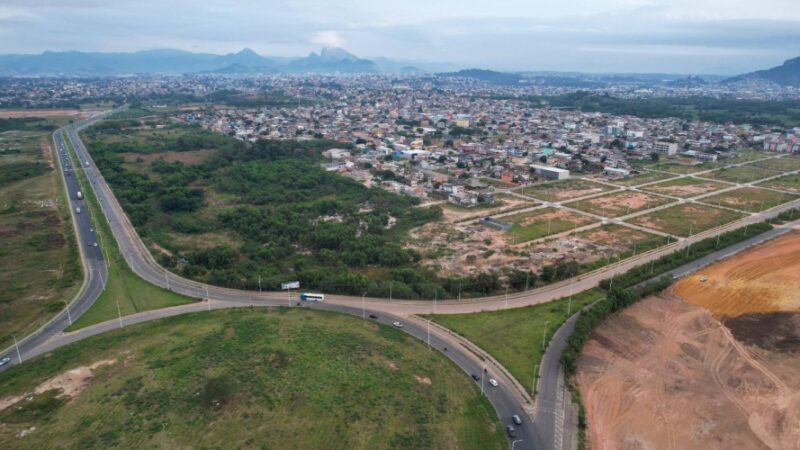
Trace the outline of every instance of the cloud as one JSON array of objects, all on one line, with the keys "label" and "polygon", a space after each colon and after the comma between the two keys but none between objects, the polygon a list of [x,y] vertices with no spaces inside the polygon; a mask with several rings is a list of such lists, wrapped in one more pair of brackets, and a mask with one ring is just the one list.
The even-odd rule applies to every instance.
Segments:
[{"label": "cloud", "polygon": [[337,31],[321,31],[314,34],[310,41],[311,43],[321,45],[325,47],[330,47],[335,48],[344,46],[346,41]]}]

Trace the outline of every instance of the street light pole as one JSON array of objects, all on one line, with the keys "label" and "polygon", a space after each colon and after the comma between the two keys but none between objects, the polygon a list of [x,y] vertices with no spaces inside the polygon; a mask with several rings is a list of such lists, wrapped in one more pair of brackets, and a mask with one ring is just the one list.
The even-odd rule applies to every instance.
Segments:
[{"label": "street light pole", "polygon": [[69,305],[66,300],[63,300],[64,304],[65,303],[68,320],[69,324],[72,325],[71,315],[69,309]]},{"label": "street light pole", "polygon": [[535,394],[535,389],[536,381],[538,377],[538,370],[539,364],[536,364],[534,368],[532,380],[531,391],[532,398]]},{"label": "street light pole", "polygon": [[14,342],[15,347],[18,358],[19,363],[23,363],[22,362],[21,354],[19,348],[18,343],[15,336],[13,336]]}]

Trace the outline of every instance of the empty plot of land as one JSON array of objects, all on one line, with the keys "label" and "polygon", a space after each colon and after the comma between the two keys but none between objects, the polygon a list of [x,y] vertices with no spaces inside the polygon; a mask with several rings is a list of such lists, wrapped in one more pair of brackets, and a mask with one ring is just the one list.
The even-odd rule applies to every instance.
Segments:
[{"label": "empty plot of land", "polygon": [[[771,336],[783,342],[794,340],[794,344],[777,351],[765,350],[739,339],[702,307],[683,303],[679,299],[653,297],[642,301],[607,319],[596,328],[588,339],[578,362],[577,380],[587,414],[587,437],[591,448],[598,449],[766,449],[797,449],[800,439],[800,400],[800,381],[796,375],[800,367],[800,354],[797,338],[800,315],[784,313],[781,319],[754,314],[745,329],[750,335]],[[779,321],[782,327],[773,327]]]},{"label": "empty plot of land", "polygon": [[635,191],[625,191],[570,203],[567,205],[573,208],[593,214],[612,218],[651,208],[669,203],[675,200],[664,197]]},{"label": "empty plot of land", "polygon": [[554,182],[531,186],[526,188],[520,192],[542,200],[553,202],[558,202],[565,201],[584,196],[606,192],[613,189],[609,186],[582,179],[571,179],[567,180]]},{"label": "empty plot of land", "polygon": [[537,206],[539,203],[516,196],[499,194],[495,196],[495,203],[488,205],[482,205],[471,208],[463,207],[447,203],[443,204],[443,221],[448,222],[454,222],[475,219],[486,216]]},{"label": "empty plot of land", "polygon": [[513,224],[511,231],[514,241],[518,243],[532,240],[569,230],[593,222],[592,218],[560,208],[544,208],[524,213],[503,217],[502,220]]},{"label": "empty plot of land", "polygon": [[663,182],[647,186],[641,189],[651,192],[685,198],[691,197],[718,190],[730,185],[718,182],[690,177],[684,177]]},{"label": "empty plot of land", "polygon": [[95,111],[93,111],[74,109],[23,109],[19,110],[0,110],[0,118],[40,117],[55,117],[74,116],[87,117]]},{"label": "empty plot of land", "polygon": [[672,177],[672,175],[661,172],[649,171],[645,171],[639,174],[633,174],[627,177],[606,181],[623,186],[636,186],[647,183],[665,179]]},{"label": "empty plot of land", "polygon": [[735,209],[751,212],[759,212],[790,201],[796,199],[797,196],[760,188],[750,187],[743,188],[725,192],[702,199],[703,202],[728,207]]},{"label": "empty plot of land", "polygon": [[758,186],[788,191],[798,193],[800,193],[800,175],[794,174],[796,175],[789,175],[764,182],[758,184]]},{"label": "empty plot of land", "polygon": [[769,177],[779,174],[779,172],[750,165],[741,166],[721,169],[711,173],[703,175],[705,177],[736,183],[747,183]]},{"label": "empty plot of land", "polygon": [[647,167],[650,169],[664,171],[676,174],[689,174],[703,171],[713,169],[715,166],[710,165],[709,163],[703,164],[687,165],[689,164],[680,164],[669,162],[663,162]]},{"label": "empty plot of land", "polygon": [[800,170],[800,158],[796,158],[791,156],[769,159],[752,163],[752,165],[757,167],[780,171],[789,171]]},{"label": "empty plot of land", "polygon": [[712,265],[695,274],[682,279],[671,288],[671,292],[683,298],[686,302],[702,306],[710,311],[718,318],[728,318],[750,313],[783,311],[800,312],[800,255],[800,232],[796,230],[785,235]]},{"label": "empty plot of land", "polygon": [[631,223],[677,236],[689,236],[733,221],[742,218],[743,214],[728,210],[694,203],[686,203],[665,208],[627,221]]},{"label": "empty plot of land", "polygon": [[613,262],[638,254],[666,243],[666,238],[620,225],[614,224],[610,224],[570,234],[563,237],[558,237],[542,242],[532,244],[529,248],[537,264],[541,266],[568,261],[576,261],[579,265],[581,272],[592,270]]}]

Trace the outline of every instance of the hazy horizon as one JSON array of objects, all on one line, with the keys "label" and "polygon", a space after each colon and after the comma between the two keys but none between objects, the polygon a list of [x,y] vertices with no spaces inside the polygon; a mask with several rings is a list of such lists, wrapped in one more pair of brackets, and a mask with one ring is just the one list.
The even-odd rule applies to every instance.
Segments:
[{"label": "hazy horizon", "polygon": [[800,3],[786,0],[765,0],[756,4],[737,4],[720,0],[580,0],[566,4],[501,0],[488,4],[471,0],[432,3],[410,0],[399,5],[353,0],[333,5],[309,0],[299,0],[289,5],[248,0],[229,5],[220,0],[178,0],[171,2],[120,0],[110,5],[101,0],[5,0],[0,8],[0,53],[39,53],[47,51],[127,52],[154,49],[170,49],[217,54],[234,53],[247,47],[266,57],[302,57],[325,46],[342,47],[361,57],[433,63],[511,71],[571,71],[601,73],[679,73],[732,75],[775,66],[800,54]]}]

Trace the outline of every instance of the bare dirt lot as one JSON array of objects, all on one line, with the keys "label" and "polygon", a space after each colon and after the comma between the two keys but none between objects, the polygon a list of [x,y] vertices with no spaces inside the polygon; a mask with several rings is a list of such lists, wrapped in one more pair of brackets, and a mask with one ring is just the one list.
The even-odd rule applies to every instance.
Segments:
[{"label": "bare dirt lot", "polygon": [[656,207],[674,201],[664,197],[649,194],[642,192],[627,191],[623,192],[615,193],[567,204],[568,206],[594,214],[606,217],[617,217],[645,209]]},{"label": "bare dirt lot", "polygon": [[40,117],[68,116],[75,117],[88,117],[96,111],[92,110],[64,109],[25,109],[21,110],[0,110],[0,118]]},{"label": "bare dirt lot", "polygon": [[800,379],[796,375],[800,369],[800,314],[798,310],[800,267],[800,235],[796,232],[730,258],[678,283],[663,296],[646,299],[607,319],[592,333],[579,360],[577,380],[587,412],[588,423],[587,438],[592,449],[800,449]]}]

